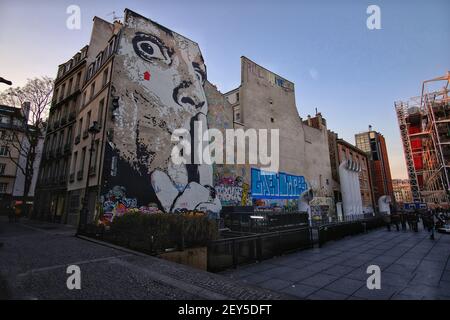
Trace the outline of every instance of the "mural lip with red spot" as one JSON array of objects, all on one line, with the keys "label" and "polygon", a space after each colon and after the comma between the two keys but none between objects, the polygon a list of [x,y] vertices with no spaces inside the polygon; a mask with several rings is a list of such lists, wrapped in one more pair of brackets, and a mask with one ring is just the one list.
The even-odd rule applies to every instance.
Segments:
[{"label": "mural lip with red spot", "polygon": [[149,81],[151,77],[151,75],[149,71],[145,71],[147,72],[144,72],[144,80]]}]

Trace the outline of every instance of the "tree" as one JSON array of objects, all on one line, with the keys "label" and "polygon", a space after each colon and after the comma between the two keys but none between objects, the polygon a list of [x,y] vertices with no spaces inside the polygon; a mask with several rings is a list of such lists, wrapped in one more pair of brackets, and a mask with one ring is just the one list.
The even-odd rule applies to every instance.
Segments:
[{"label": "tree", "polygon": [[21,108],[24,117],[16,120],[20,121],[20,125],[14,127],[17,130],[11,130],[11,135],[7,141],[7,147],[11,150],[16,150],[19,155],[17,159],[9,152],[10,159],[17,167],[24,176],[24,185],[23,200],[26,203],[31,188],[34,171],[34,164],[36,159],[39,140],[45,132],[45,120],[51,100],[53,91],[53,79],[46,77],[29,79],[23,87],[10,88],[0,93],[0,103],[6,105]]}]

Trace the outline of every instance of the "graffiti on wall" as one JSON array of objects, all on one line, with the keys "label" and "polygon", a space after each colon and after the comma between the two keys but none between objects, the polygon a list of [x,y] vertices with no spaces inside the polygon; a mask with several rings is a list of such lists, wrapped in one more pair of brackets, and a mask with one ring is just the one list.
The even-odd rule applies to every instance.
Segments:
[{"label": "graffiti on wall", "polygon": [[307,183],[305,177],[293,175],[281,172],[275,173],[266,172],[257,168],[251,168],[251,193],[253,199],[298,199],[303,192],[307,190]]},{"label": "graffiti on wall", "polygon": [[174,164],[171,160],[171,151],[176,142],[171,141],[171,135],[175,129],[185,129],[193,135],[193,121],[200,121],[204,130],[208,128],[207,120],[208,104],[203,87],[206,80],[206,69],[198,44],[151,21],[126,9],[126,14],[114,67],[115,72],[112,79],[112,94],[118,105],[111,120],[106,153],[107,157],[115,168],[106,168],[105,173],[116,172],[115,176],[107,175],[103,184],[103,192],[107,192],[117,184],[124,185],[128,198],[136,198],[136,207],[155,201],[164,212],[173,212],[200,209],[213,212],[219,212],[222,206],[213,187],[212,178],[212,166],[204,164]]},{"label": "graffiti on wall", "polygon": [[137,207],[137,202],[136,198],[126,198],[126,189],[122,186],[114,186],[111,190],[101,197],[101,202],[103,205],[103,212],[107,214],[114,213],[121,213],[125,212],[129,208],[133,208]]},{"label": "graffiti on wall", "polygon": [[251,201],[249,202],[250,197],[249,194],[249,185],[243,181],[243,178],[238,176],[239,177],[233,178],[229,177],[221,178],[215,186],[216,191],[219,198],[223,206],[242,206],[251,205]]},{"label": "graffiti on wall", "polygon": [[276,85],[285,89],[285,90],[292,91],[294,90],[294,84],[291,82],[282,78],[275,74],[259,66],[253,62],[247,59],[245,59],[246,66],[247,72],[251,73],[258,78],[266,81],[272,85]]}]

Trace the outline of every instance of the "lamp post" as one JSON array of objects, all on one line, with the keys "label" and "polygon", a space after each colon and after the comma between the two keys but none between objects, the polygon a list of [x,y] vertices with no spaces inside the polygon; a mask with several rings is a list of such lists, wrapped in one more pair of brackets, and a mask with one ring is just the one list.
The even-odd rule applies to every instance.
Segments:
[{"label": "lamp post", "polygon": [[89,211],[88,206],[88,197],[89,179],[92,159],[92,155],[94,150],[94,146],[95,138],[96,134],[100,132],[97,121],[94,121],[92,126],[87,130],[91,136],[91,145],[89,151],[89,158],[87,174],[86,181],[84,196],[82,205],[77,233],[79,234],[85,230],[87,224],[87,220]]}]

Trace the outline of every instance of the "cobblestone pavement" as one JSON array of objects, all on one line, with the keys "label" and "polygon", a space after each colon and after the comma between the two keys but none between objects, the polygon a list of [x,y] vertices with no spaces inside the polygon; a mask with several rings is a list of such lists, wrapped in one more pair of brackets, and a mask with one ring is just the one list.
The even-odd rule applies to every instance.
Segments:
[{"label": "cobblestone pavement", "polygon": [[[403,299],[450,299],[450,235],[437,233],[435,242],[429,239],[429,234],[422,230],[417,233],[409,231],[388,231],[384,229],[379,229],[366,234],[360,235],[329,243],[320,248],[303,251],[264,261],[260,263],[241,267],[235,270],[226,271],[221,273],[231,279],[237,279],[242,282],[307,299]],[[366,272],[369,265],[378,265],[381,269],[381,290],[368,290],[366,283],[369,276]]]},{"label": "cobblestone pavement", "polygon": [[[4,243],[0,250],[0,299],[256,299],[291,299],[296,297],[275,292],[218,275],[202,271],[149,256],[140,255],[127,251],[116,249],[74,237],[75,230],[67,226],[24,220],[20,223],[7,223],[5,217],[0,217],[0,243]],[[67,265],[79,265],[81,272],[81,290],[68,290],[66,285],[67,277]]]}]

